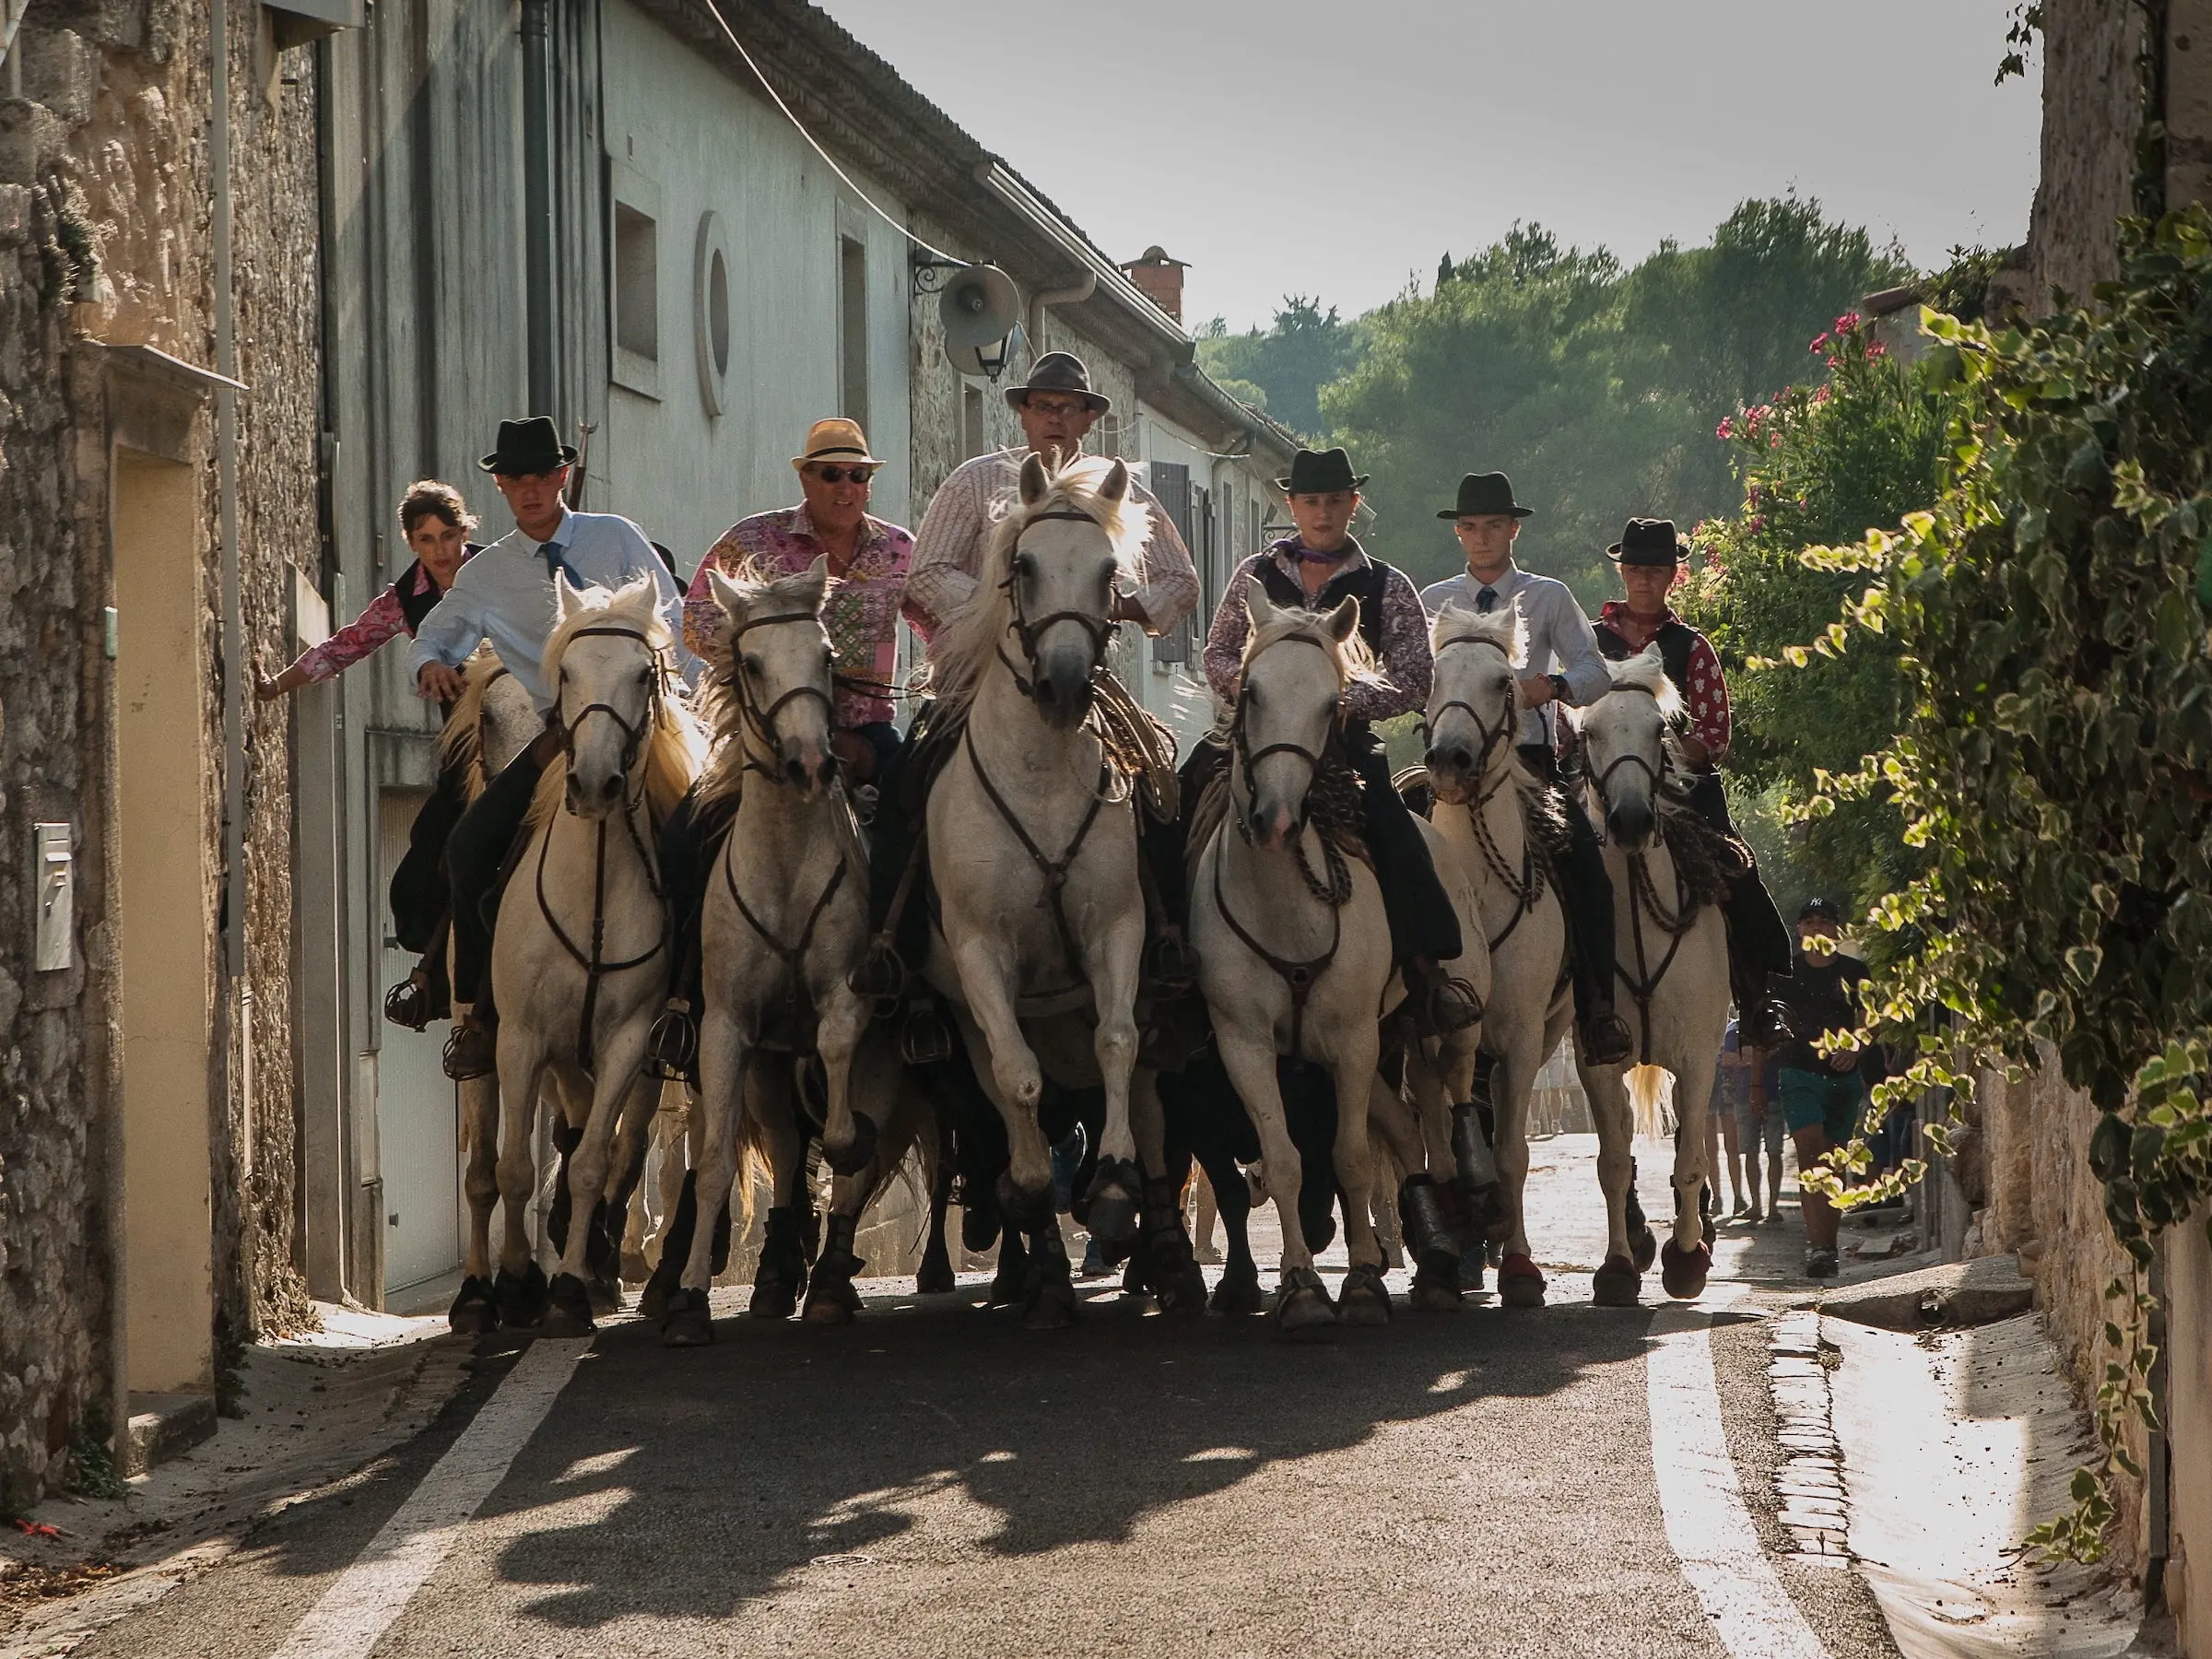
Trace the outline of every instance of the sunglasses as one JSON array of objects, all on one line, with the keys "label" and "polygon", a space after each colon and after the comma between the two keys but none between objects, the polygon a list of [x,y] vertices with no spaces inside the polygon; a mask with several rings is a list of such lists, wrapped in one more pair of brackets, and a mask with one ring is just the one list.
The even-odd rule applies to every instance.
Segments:
[{"label": "sunglasses", "polygon": [[865,485],[870,481],[875,468],[871,466],[851,465],[841,467],[834,465],[818,465],[811,469],[819,479],[833,485],[848,481]]}]

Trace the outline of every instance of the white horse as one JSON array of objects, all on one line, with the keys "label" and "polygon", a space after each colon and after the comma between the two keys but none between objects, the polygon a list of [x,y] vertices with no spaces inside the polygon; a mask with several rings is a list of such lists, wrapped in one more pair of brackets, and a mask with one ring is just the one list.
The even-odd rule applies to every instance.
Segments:
[{"label": "white horse", "polygon": [[[1518,666],[1526,656],[1526,629],[1517,609],[1482,615],[1456,605],[1446,608],[1433,624],[1434,669],[1427,718],[1429,743],[1425,759],[1434,802],[1432,821],[1453,861],[1474,887],[1493,975],[1481,1033],[1483,1049],[1496,1061],[1488,1079],[1499,1194],[1490,1230],[1505,1246],[1497,1281],[1500,1302],[1511,1307],[1541,1307],[1547,1287],[1529,1250],[1524,1204],[1528,1165],[1528,1109],[1536,1075],[1572,1024],[1565,913],[1543,853],[1530,834],[1526,811],[1547,805],[1545,786],[1521,763],[1516,752]],[[1455,1266],[1449,1272],[1416,1276],[1415,1304],[1450,1307],[1460,1300]]]},{"label": "white horse", "polygon": [[[499,1300],[526,1325],[545,1317],[553,1328],[580,1332],[593,1328],[586,1248],[603,1230],[601,1216],[616,1126],[641,1139],[654,1110],[656,1088],[643,1074],[649,1031],[669,987],[668,923],[654,852],[658,823],[689,787],[704,755],[703,735],[686,707],[669,694],[674,644],[650,582],[641,578],[613,592],[556,584],[557,623],[545,646],[543,674],[554,687],[565,753],[547,769],[530,809],[528,841],[501,899],[492,959],[502,1118],[497,1176],[505,1216]],[[531,1256],[524,1213],[536,1179],[531,1136],[542,1086],[550,1073],[578,1137],[569,1157],[570,1216],[559,1271],[548,1288]]]},{"label": "white horse", "polygon": [[710,571],[712,591],[724,614],[712,649],[713,676],[701,702],[716,727],[716,758],[696,802],[702,814],[735,794],[735,813],[704,893],[701,929],[705,994],[699,1057],[704,1131],[697,1181],[704,1224],[694,1228],[679,1286],[666,1300],[662,1335],[669,1346],[700,1346],[713,1340],[707,1302],[717,1209],[727,1202],[737,1168],[740,1123],[749,1111],[759,1122],[778,1189],[751,1311],[778,1318],[792,1312],[806,1268],[798,1246],[806,1147],[794,1054],[818,1054],[824,1077],[822,1147],[835,1176],[827,1242],[816,1263],[806,1313],[810,1322],[840,1323],[858,1309],[853,1244],[861,1211],[912,1143],[927,1112],[904,1078],[887,1038],[867,1044],[861,1096],[877,1106],[875,1117],[854,1110],[856,1058],[862,1057],[869,1011],[848,983],[868,940],[866,855],[830,748],[834,707],[831,645],[819,616],[830,585],[824,559],[801,574],[735,582]]},{"label": "white horse", "polygon": [[1599,1302],[1633,1303],[1640,1282],[1627,1228],[1636,1123],[1656,1124],[1665,1071],[1673,1075],[1677,1130],[1672,1181],[1676,1196],[1672,1232],[1659,1252],[1663,1283],[1669,1296],[1688,1300],[1702,1292],[1712,1254],[1702,1235],[1700,1196],[1708,1181],[1707,1124],[1712,1087],[1731,1000],[1724,916],[1716,906],[1695,904],[1667,844],[1669,824],[1692,811],[1665,787],[1679,765],[1671,729],[1683,717],[1682,700],[1654,645],[1635,657],[1610,665],[1611,690],[1578,714],[1593,799],[1603,824],[1606,860],[1615,892],[1617,972],[1637,1011],[1635,1067],[1578,1065],[1599,1134],[1598,1172],[1608,1211],[1608,1251],[1594,1288]]},{"label": "white horse", "polygon": [[[1036,1328],[1066,1324],[1077,1305],[1063,1241],[1054,1220],[1049,1148],[1036,1119],[1047,1064],[1065,1086],[1103,1085],[1106,1112],[1088,1218],[1092,1235],[1110,1247],[1133,1240],[1144,1194],[1136,1134],[1145,1133],[1147,1169],[1162,1166],[1160,1114],[1148,1073],[1136,1077],[1135,992],[1146,932],[1133,795],[1085,723],[1110,636],[1116,576],[1131,565],[1147,532],[1147,512],[1129,500],[1125,465],[1081,457],[1053,472],[1034,454],[1021,469],[1018,499],[991,533],[974,597],[940,639],[934,676],[943,716],[964,723],[957,747],[932,785],[925,812],[926,856],[940,908],[925,971],[952,1005],[978,1076],[1006,1124],[1011,1163],[999,1194],[1002,1216],[1033,1241],[1026,1321]],[[1133,1124],[1133,1088],[1143,1122]]]},{"label": "white horse", "polygon": [[[1257,1130],[1285,1240],[1275,1312],[1286,1334],[1386,1323],[1392,1311],[1371,1203],[1374,1162],[1368,1137],[1371,1091],[1379,1089],[1380,1018],[1402,999],[1380,887],[1366,863],[1344,857],[1313,822],[1312,791],[1331,761],[1346,686],[1376,674],[1358,630],[1358,603],[1348,599],[1325,616],[1274,606],[1260,582],[1248,577],[1238,598],[1252,618],[1230,735],[1230,810],[1192,865],[1191,931],[1221,1059]],[[1351,1265],[1334,1307],[1313,1265],[1297,1211],[1302,1161],[1288,1132],[1276,1069],[1278,1054],[1319,1063],[1333,1074],[1338,1114],[1333,1154]],[[1445,1076],[1464,1092],[1471,1084],[1478,1034],[1470,1027],[1434,1059],[1409,1044],[1407,1072],[1423,1076],[1424,1116],[1447,1110]],[[1468,888],[1442,863],[1438,869],[1460,915],[1467,950],[1451,968],[1485,994],[1489,975]],[[1418,1145],[1396,1149],[1407,1169],[1423,1167]]]}]

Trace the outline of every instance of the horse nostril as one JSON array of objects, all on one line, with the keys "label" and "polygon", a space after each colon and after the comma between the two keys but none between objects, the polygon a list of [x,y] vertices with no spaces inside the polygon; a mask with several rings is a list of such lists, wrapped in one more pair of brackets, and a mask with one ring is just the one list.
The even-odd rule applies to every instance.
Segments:
[{"label": "horse nostril", "polygon": [[796,756],[785,761],[785,771],[792,782],[803,786],[807,780],[807,770],[804,761]]}]

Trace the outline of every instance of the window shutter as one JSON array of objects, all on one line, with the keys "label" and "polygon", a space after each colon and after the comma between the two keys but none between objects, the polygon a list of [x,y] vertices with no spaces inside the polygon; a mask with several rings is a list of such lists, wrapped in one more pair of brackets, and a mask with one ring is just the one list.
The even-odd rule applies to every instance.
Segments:
[{"label": "window shutter", "polygon": [[[1193,531],[1192,493],[1189,467],[1180,464],[1155,461],[1149,465],[1151,489],[1186,546],[1195,551]],[[1152,640],[1152,660],[1158,664],[1183,664],[1189,660],[1190,633],[1187,622]]]}]

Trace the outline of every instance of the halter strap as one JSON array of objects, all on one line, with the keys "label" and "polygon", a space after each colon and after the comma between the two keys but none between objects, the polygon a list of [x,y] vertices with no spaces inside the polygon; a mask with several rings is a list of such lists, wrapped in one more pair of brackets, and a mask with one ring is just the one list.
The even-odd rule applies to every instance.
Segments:
[{"label": "halter strap", "polygon": [[1327,905],[1332,925],[1332,937],[1324,952],[1301,961],[1274,954],[1243,925],[1229,906],[1221,881],[1221,867],[1226,856],[1226,845],[1220,842],[1217,832],[1212,885],[1217,910],[1238,939],[1283,980],[1291,1001],[1291,1030],[1288,1053],[1295,1058],[1300,1053],[1305,1006],[1314,982],[1331,966],[1341,943],[1342,913],[1339,905]]},{"label": "halter strap", "polygon": [[[1085,611],[1062,609],[1031,622],[1023,612],[1015,571],[1011,570],[998,586],[1008,594],[1011,612],[1006,629],[1019,641],[1033,674],[1037,669],[1038,641],[1043,632],[1061,622],[1073,622],[1083,628],[1092,643],[1092,675],[1096,676],[1102,663],[1114,625],[1110,618],[1099,618]],[[1023,526],[1045,520],[1088,523],[1103,530],[1103,524],[1092,514],[1073,509],[1052,509],[1027,515]],[[1022,675],[1001,645],[996,653],[1024,695],[1035,700],[1035,683]],[[1019,550],[1018,534],[1014,547]]]},{"label": "halter strap", "polygon": [[992,781],[972,741],[972,722],[963,724],[961,740],[979,782],[988,800],[1015,834],[1045,882],[1041,903],[1048,902],[1070,967],[1081,982],[1087,983],[1079,946],[1065,908],[1064,889],[1074,864],[1101,808],[1111,782],[1111,768],[1101,759],[1099,785],[1074,836],[1059,860],[1048,858]]},{"label": "halter strap", "polygon": [[[732,657],[731,676],[742,721],[767,747],[776,747],[775,719],[783,708],[798,699],[811,697],[819,700],[833,726],[835,712],[834,691],[809,683],[792,686],[762,709],[756,708],[747,688],[744,666],[735,660],[735,647],[746,633],[756,628],[799,623],[820,624],[819,612],[787,612],[751,619],[733,625],[730,636]],[[747,758],[741,770],[755,771],[782,784],[792,781],[771,767]]]}]

